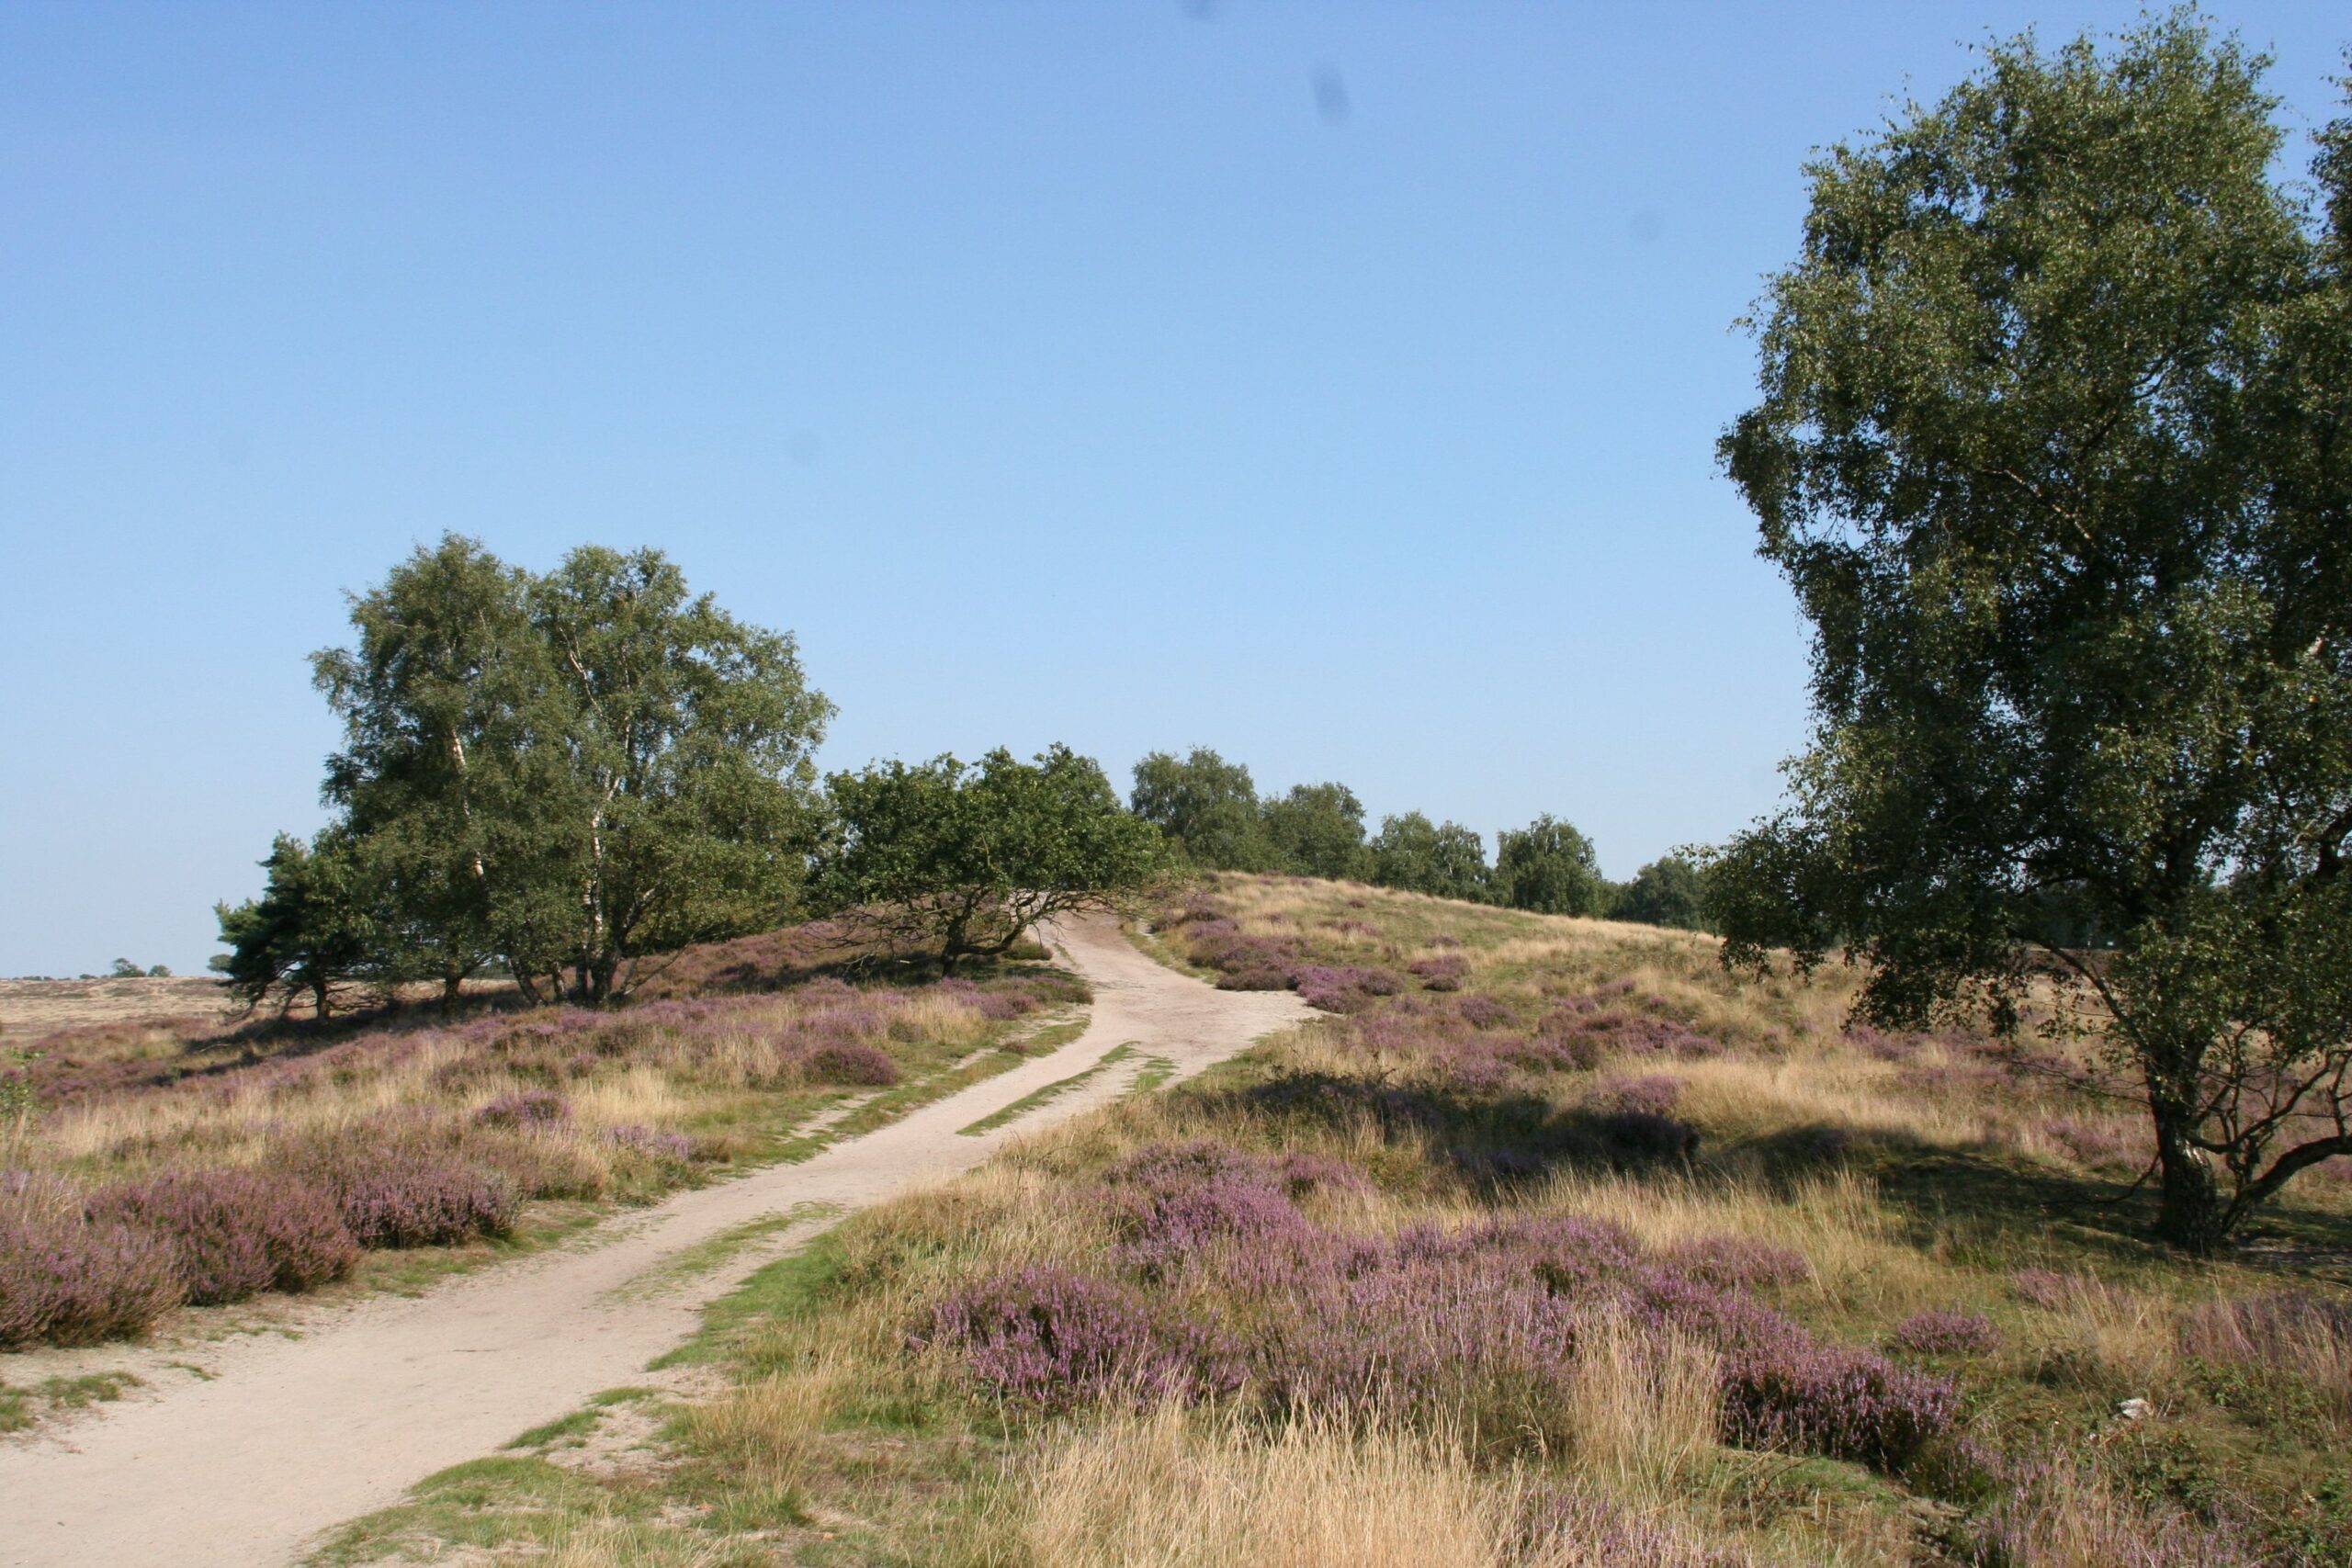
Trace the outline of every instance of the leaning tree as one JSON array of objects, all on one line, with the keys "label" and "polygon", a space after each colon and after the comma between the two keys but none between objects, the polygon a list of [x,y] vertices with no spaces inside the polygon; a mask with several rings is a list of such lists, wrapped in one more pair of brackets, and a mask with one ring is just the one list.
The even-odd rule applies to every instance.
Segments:
[{"label": "leaning tree", "polygon": [[1728,846],[1708,885],[1735,963],[1788,945],[1804,965],[1838,948],[1865,964],[1864,1016],[1900,1024],[1973,1001],[2009,1029],[2037,970],[2063,975],[2154,1120],[2162,1237],[2206,1252],[2298,1172],[2352,1148],[2352,181],[2346,121],[2322,135],[2315,204],[2269,173],[2282,143],[2261,60],[2182,11],[2117,39],[2044,51],[2029,37],[1989,48],[1970,81],[1810,165],[1811,206],[1797,262],[1772,279],[1759,312],[1762,400],[1725,434],[1722,456],[1812,623],[1815,742],[1791,768],[1793,804]]},{"label": "leaning tree", "polygon": [[913,766],[894,760],[828,779],[833,837],[819,857],[817,887],[827,907],[843,912],[866,930],[935,951],[944,975],[968,957],[1002,955],[1039,922],[1063,913],[1109,907],[1120,895],[1142,888],[1167,870],[1169,851],[1155,825],[1125,810],[1096,761],[1057,744],[1027,763],[999,748],[972,766],[947,755]]}]

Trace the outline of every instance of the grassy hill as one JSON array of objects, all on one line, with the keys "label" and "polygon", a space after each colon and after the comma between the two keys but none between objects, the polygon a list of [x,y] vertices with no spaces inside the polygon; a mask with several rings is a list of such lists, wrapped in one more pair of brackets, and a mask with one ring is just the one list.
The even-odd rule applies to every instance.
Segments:
[{"label": "grassy hill", "polygon": [[2208,1563],[2352,1562],[2352,1311],[2342,1285],[2352,1238],[2352,1172],[2323,1171],[2227,1261],[2190,1265],[2142,1241],[2143,1134],[2085,1047],[1845,1030],[1849,978],[1733,980],[1702,936],[1506,911],[1305,879],[1218,876],[1158,908],[1136,940],[1158,957],[1232,987],[1294,986],[1330,1014],[1169,1094],[1135,1097],[1023,1142],[970,1178],[854,1218],[723,1305],[681,1358],[715,1380],[700,1400],[627,1391],[500,1459],[448,1474],[343,1539],[332,1561],[420,1560],[452,1543],[541,1548],[562,1563],[1280,1564]]}]

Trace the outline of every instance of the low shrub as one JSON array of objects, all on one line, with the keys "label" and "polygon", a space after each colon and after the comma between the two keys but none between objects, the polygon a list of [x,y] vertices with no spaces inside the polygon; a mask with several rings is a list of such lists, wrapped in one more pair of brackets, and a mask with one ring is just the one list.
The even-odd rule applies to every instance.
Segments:
[{"label": "low shrub", "polygon": [[1327,1011],[1347,1013],[1360,1010],[1374,998],[1396,995],[1404,988],[1402,978],[1385,968],[1346,964],[1331,965],[1308,964],[1295,965],[1290,974],[1300,997],[1315,1007]]},{"label": "low shrub", "polygon": [[506,1128],[529,1128],[553,1126],[569,1119],[569,1105],[561,1095],[544,1089],[526,1089],[501,1097],[479,1108],[474,1119],[479,1125]]},{"label": "low shrub", "polygon": [[183,1292],[168,1240],[119,1222],[90,1222],[76,1205],[63,1213],[49,1203],[0,1202],[0,1348],[16,1348],[43,1343],[72,1347],[141,1336],[182,1300]]},{"label": "low shrub", "polygon": [[360,1249],[329,1193],[284,1171],[272,1169],[221,1169],[173,1172],[115,1189],[92,1202],[94,1220],[119,1223],[160,1235],[168,1242],[175,1272],[190,1304],[208,1305],[232,1303],[270,1289],[301,1292],[341,1277],[355,1264]]},{"label": "low shrub", "polygon": [[865,1087],[888,1087],[899,1082],[900,1073],[898,1064],[884,1050],[863,1040],[832,1041],[818,1048],[808,1058],[809,1072],[821,1081]]},{"label": "low shrub", "polygon": [[1172,1398],[1195,1398],[1230,1392],[1241,1382],[1239,1357],[1213,1335],[1179,1315],[1155,1312],[1138,1293],[1109,1281],[1059,1268],[1038,1266],[984,1280],[937,1303],[910,1339],[914,1348],[936,1346],[958,1355],[970,1375],[994,1395],[1045,1410],[1061,1410],[1098,1398],[1120,1394],[1146,1406]]},{"label": "low shrub", "polygon": [[1420,981],[1424,987],[1431,991],[1451,992],[1458,990],[1470,967],[1467,958],[1457,953],[1443,953],[1409,962],[1407,972]]},{"label": "low shrub", "polygon": [[419,1141],[399,1139],[368,1146],[344,1142],[311,1155],[300,1170],[320,1181],[331,1192],[345,1226],[362,1247],[391,1248],[455,1244],[481,1235],[503,1235],[511,1227],[520,1199],[511,1179]]}]

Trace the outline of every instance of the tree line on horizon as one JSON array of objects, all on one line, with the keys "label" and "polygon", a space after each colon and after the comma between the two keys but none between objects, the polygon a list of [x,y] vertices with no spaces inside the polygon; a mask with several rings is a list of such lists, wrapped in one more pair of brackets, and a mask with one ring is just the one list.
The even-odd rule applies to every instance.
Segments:
[{"label": "tree line on horizon", "polygon": [[1096,762],[1057,744],[1026,762],[1000,749],[970,764],[949,756],[818,776],[812,759],[834,706],[805,680],[791,637],[737,621],[658,552],[577,548],[545,574],[509,566],[471,539],[452,536],[415,552],[351,605],[352,644],[313,655],[313,679],[345,728],[321,791],[334,818],[312,838],[277,837],[258,898],[219,908],[222,971],[251,1005],[306,997],[318,1016],[333,1011],[338,988],[437,983],[451,999],[476,976],[509,977],[526,1003],[616,1001],[663,954],[815,914],[854,913],[875,934],[934,952],[943,971],[1007,952],[1038,920],[1188,868],[1316,874],[1547,912],[1698,924],[1697,872],[1686,858],[1667,857],[1622,887],[1602,877],[1585,835],[1549,816],[1501,838],[1492,866],[1476,832],[1410,811],[1367,835],[1362,805],[1344,784],[1307,784],[1260,802],[1247,770],[1204,750],[1138,762],[1132,802],[1122,803]]},{"label": "tree line on horizon", "polygon": [[1337,782],[1296,784],[1283,794],[1260,796],[1249,768],[1197,746],[1183,756],[1155,750],[1135,764],[1129,807],[1159,829],[1182,863],[1200,869],[1313,875],[1550,914],[1614,919],[1686,929],[1706,929],[1701,852],[1679,850],[1644,865],[1629,882],[1615,883],[1601,874],[1592,840],[1568,822],[1544,813],[1523,829],[1499,831],[1491,863],[1481,833],[1451,820],[1434,823],[1419,810],[1386,816],[1369,832],[1366,811],[1351,787]]}]

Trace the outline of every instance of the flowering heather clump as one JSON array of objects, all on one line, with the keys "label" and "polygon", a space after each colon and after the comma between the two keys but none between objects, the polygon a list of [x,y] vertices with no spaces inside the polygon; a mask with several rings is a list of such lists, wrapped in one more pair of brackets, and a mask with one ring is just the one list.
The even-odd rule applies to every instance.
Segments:
[{"label": "flowering heather clump", "polygon": [[811,1075],[826,1082],[872,1087],[887,1087],[898,1083],[900,1076],[898,1065],[883,1049],[861,1040],[831,1042],[819,1047],[807,1060]]},{"label": "flowering heather clump", "polygon": [[914,1347],[938,1345],[959,1353],[971,1374],[994,1394],[1054,1411],[1114,1393],[1130,1396],[1141,1406],[1170,1398],[1200,1397],[1230,1392],[1240,1383],[1239,1362],[1232,1349],[1189,1320],[1157,1313],[1136,1292],[1119,1285],[1062,1269],[1038,1266],[983,1281],[938,1303],[910,1339]]},{"label": "flowering heather clump", "polygon": [[1510,1021],[1511,1016],[1510,1009],[1490,998],[1474,995],[1462,998],[1457,1006],[1459,1016],[1473,1027],[1481,1030],[1492,1029]]},{"label": "flowering heather clump", "polygon": [[408,1141],[362,1147],[334,1146],[317,1161],[316,1175],[333,1193],[345,1224],[361,1247],[390,1248],[457,1244],[479,1235],[503,1235],[509,1228],[520,1201],[512,1182],[501,1174],[469,1165],[445,1152]]},{"label": "flowering heather clump", "polygon": [[1322,1010],[1344,1013],[1358,1010],[1376,998],[1396,995],[1403,987],[1403,980],[1391,971],[1377,966],[1300,964],[1292,969],[1292,979],[1301,998]]},{"label": "flowering heather clump", "polygon": [[1307,1151],[1286,1153],[1275,1166],[1273,1170],[1293,1200],[1320,1191],[1362,1191],[1371,1185],[1354,1165],[1341,1158]]},{"label": "flowering heather clump", "polygon": [[170,1242],[159,1235],[116,1222],[89,1223],[77,1209],[62,1214],[48,1207],[0,1203],[0,1348],[15,1348],[40,1343],[73,1346],[141,1335],[183,1298]]},{"label": "flowering heather clump", "polygon": [[1802,1252],[1747,1237],[1726,1235],[1702,1238],[1679,1244],[1665,1255],[1666,1266],[1688,1278],[1720,1287],[1742,1289],[1794,1282],[1810,1277],[1811,1266]]},{"label": "flowering heather clump", "polygon": [[547,1089],[527,1089],[503,1096],[481,1106],[476,1112],[474,1120],[480,1125],[507,1128],[538,1128],[558,1125],[569,1117],[569,1105],[561,1095]]},{"label": "flowering heather clump", "polygon": [[1156,1145],[1138,1153],[1112,1172],[1103,1196],[1123,1235],[1122,1259],[1149,1278],[1164,1278],[1184,1268],[1206,1247],[1229,1240],[1260,1241],[1311,1230],[1273,1175],[1257,1163],[1220,1145],[1200,1143],[1189,1145]]},{"label": "flowering heather clump", "polygon": [[1726,1431],[1743,1446],[1787,1448],[1898,1472],[1935,1440],[1951,1433],[1957,1415],[1957,1390],[1949,1381],[1899,1367],[1873,1352],[1823,1341],[1792,1320],[1741,1295],[1677,1275],[1655,1271],[1641,1282],[1638,1303],[1645,1313],[1715,1344],[1721,1354]]},{"label": "flowering heather clump", "polygon": [[1408,972],[1419,980],[1430,991],[1448,992],[1458,990],[1469,969],[1468,959],[1456,953],[1446,953],[1415,960],[1407,964]]},{"label": "flowering heather clump", "polygon": [[693,1139],[681,1134],[664,1132],[640,1125],[632,1124],[607,1128],[603,1135],[607,1143],[652,1158],[683,1164],[691,1162],[696,1154]]},{"label": "flowering heather clump", "polygon": [[1607,1097],[1608,1102],[1619,1111],[1662,1116],[1671,1112],[1679,1102],[1683,1085],[1679,1078],[1665,1075],[1647,1075],[1621,1082],[1611,1089]]},{"label": "flowering heather clump", "polygon": [[2001,1338],[1996,1326],[1981,1314],[1952,1311],[1925,1311],[1904,1321],[1891,1332],[1888,1342],[1895,1350],[1917,1356],[1986,1353],[1997,1348]]},{"label": "flowering heather clump", "polygon": [[187,1301],[198,1305],[229,1303],[269,1289],[301,1292],[339,1278],[356,1262],[360,1249],[328,1193],[278,1169],[228,1169],[168,1173],[104,1193],[91,1206],[94,1220],[124,1224],[165,1238]]}]

